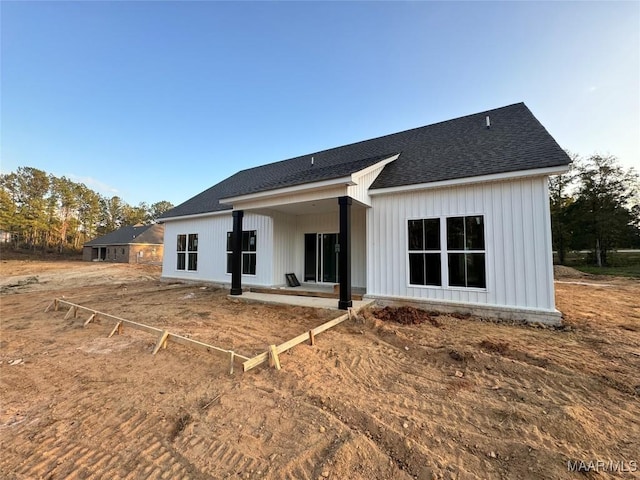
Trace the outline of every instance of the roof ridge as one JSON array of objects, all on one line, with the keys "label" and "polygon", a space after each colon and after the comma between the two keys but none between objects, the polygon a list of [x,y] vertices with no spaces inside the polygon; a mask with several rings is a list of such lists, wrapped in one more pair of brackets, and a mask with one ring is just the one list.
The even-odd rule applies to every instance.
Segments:
[{"label": "roof ridge", "polygon": [[[369,188],[373,189],[427,183],[476,176],[567,165],[571,160],[540,122],[522,101],[414,128],[245,169],[221,181],[162,215],[162,219],[232,209],[230,205],[222,205],[219,200],[268,190],[321,181],[352,173],[359,167],[363,168],[378,156],[393,152],[402,152],[397,160],[386,165]],[[486,125],[485,116],[491,116],[491,125]],[[310,160],[316,156],[314,167]]]},{"label": "roof ridge", "polygon": [[237,171],[233,176],[246,172],[287,162],[298,159],[319,155],[337,149],[353,146],[367,142],[379,140],[401,134],[407,134],[413,131],[417,131],[425,128],[457,121],[482,114],[499,111],[519,105],[524,106],[530,113],[530,111],[524,102],[517,102],[512,104],[487,110],[483,110],[475,113],[464,115],[458,117],[400,131],[388,134],[370,138],[328,148],[314,152],[300,155],[281,160],[252,167]]}]

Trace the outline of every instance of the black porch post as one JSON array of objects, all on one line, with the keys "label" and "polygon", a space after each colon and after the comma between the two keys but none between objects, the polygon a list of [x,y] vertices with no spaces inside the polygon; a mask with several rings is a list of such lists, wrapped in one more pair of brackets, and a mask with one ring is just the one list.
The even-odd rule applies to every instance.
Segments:
[{"label": "black porch post", "polygon": [[351,295],[352,291],[351,282],[351,210],[352,200],[349,196],[338,197],[339,207],[339,223],[340,227],[339,238],[339,264],[338,268],[340,291],[339,308],[345,310],[352,306],[352,302]]},{"label": "black porch post", "polygon": [[242,287],[241,283],[242,269],[242,230],[243,216],[244,212],[242,210],[232,211],[233,223],[233,229],[231,241],[232,245],[232,278],[230,295],[242,295]]}]

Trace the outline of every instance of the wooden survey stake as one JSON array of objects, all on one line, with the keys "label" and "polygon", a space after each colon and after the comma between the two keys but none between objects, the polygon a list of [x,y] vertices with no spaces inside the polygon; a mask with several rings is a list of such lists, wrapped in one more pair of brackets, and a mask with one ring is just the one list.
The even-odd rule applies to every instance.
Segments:
[{"label": "wooden survey stake", "polygon": [[269,362],[271,366],[275,367],[278,370],[282,369],[281,368],[278,352],[276,347],[273,343],[269,348],[270,354],[270,358]]}]

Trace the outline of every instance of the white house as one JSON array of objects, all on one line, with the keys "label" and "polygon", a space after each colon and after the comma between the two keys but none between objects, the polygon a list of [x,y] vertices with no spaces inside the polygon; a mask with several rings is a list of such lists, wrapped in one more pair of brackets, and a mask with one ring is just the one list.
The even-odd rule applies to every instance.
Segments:
[{"label": "white house", "polygon": [[351,286],[365,290],[365,296],[384,302],[409,302],[435,310],[471,312],[484,316],[557,322],[561,315],[555,308],[547,176],[565,172],[571,160],[523,103],[521,103],[245,170],[230,177],[165,213],[160,220],[165,223],[163,277],[231,284],[231,295],[241,295],[243,286],[285,286],[285,274],[293,272],[301,282],[340,284],[340,308],[351,305]]}]

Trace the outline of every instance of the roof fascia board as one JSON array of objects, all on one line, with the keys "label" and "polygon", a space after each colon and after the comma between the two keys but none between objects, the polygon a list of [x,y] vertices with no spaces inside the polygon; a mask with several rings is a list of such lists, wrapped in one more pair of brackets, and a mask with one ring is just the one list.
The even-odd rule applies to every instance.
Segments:
[{"label": "roof fascia board", "polygon": [[177,216],[173,217],[169,217],[161,218],[156,221],[161,224],[166,222],[184,220],[188,220],[200,218],[205,217],[223,215],[231,215],[232,211],[231,209],[227,210],[211,212],[207,212],[196,214]]},{"label": "roof fascia board", "polygon": [[136,245],[140,246],[151,245],[163,245],[163,243],[139,243],[134,242],[130,243],[113,243],[97,244],[93,244],[89,245],[84,243],[83,247],[92,247],[111,246],[125,246]]},{"label": "roof fascia board", "polygon": [[565,173],[569,170],[569,165],[564,166],[548,167],[539,169],[525,170],[495,174],[441,181],[376,189],[369,189],[369,195],[374,196],[420,190],[433,189],[447,187],[452,187],[480,183],[499,181],[511,180],[530,177],[555,175]]},{"label": "roof fascia board", "polygon": [[239,210],[252,211],[264,209],[275,209],[279,206],[298,203],[323,200],[348,195],[348,187],[344,185],[337,185],[330,188],[302,191],[296,193],[291,195],[275,196],[245,201],[234,203],[234,210]]},{"label": "roof fascia board", "polygon": [[318,182],[309,183],[260,192],[232,197],[223,198],[218,201],[222,204],[232,204],[254,200],[259,200],[264,198],[295,194],[301,192],[308,192],[343,185],[353,185],[354,183],[351,175]]}]

